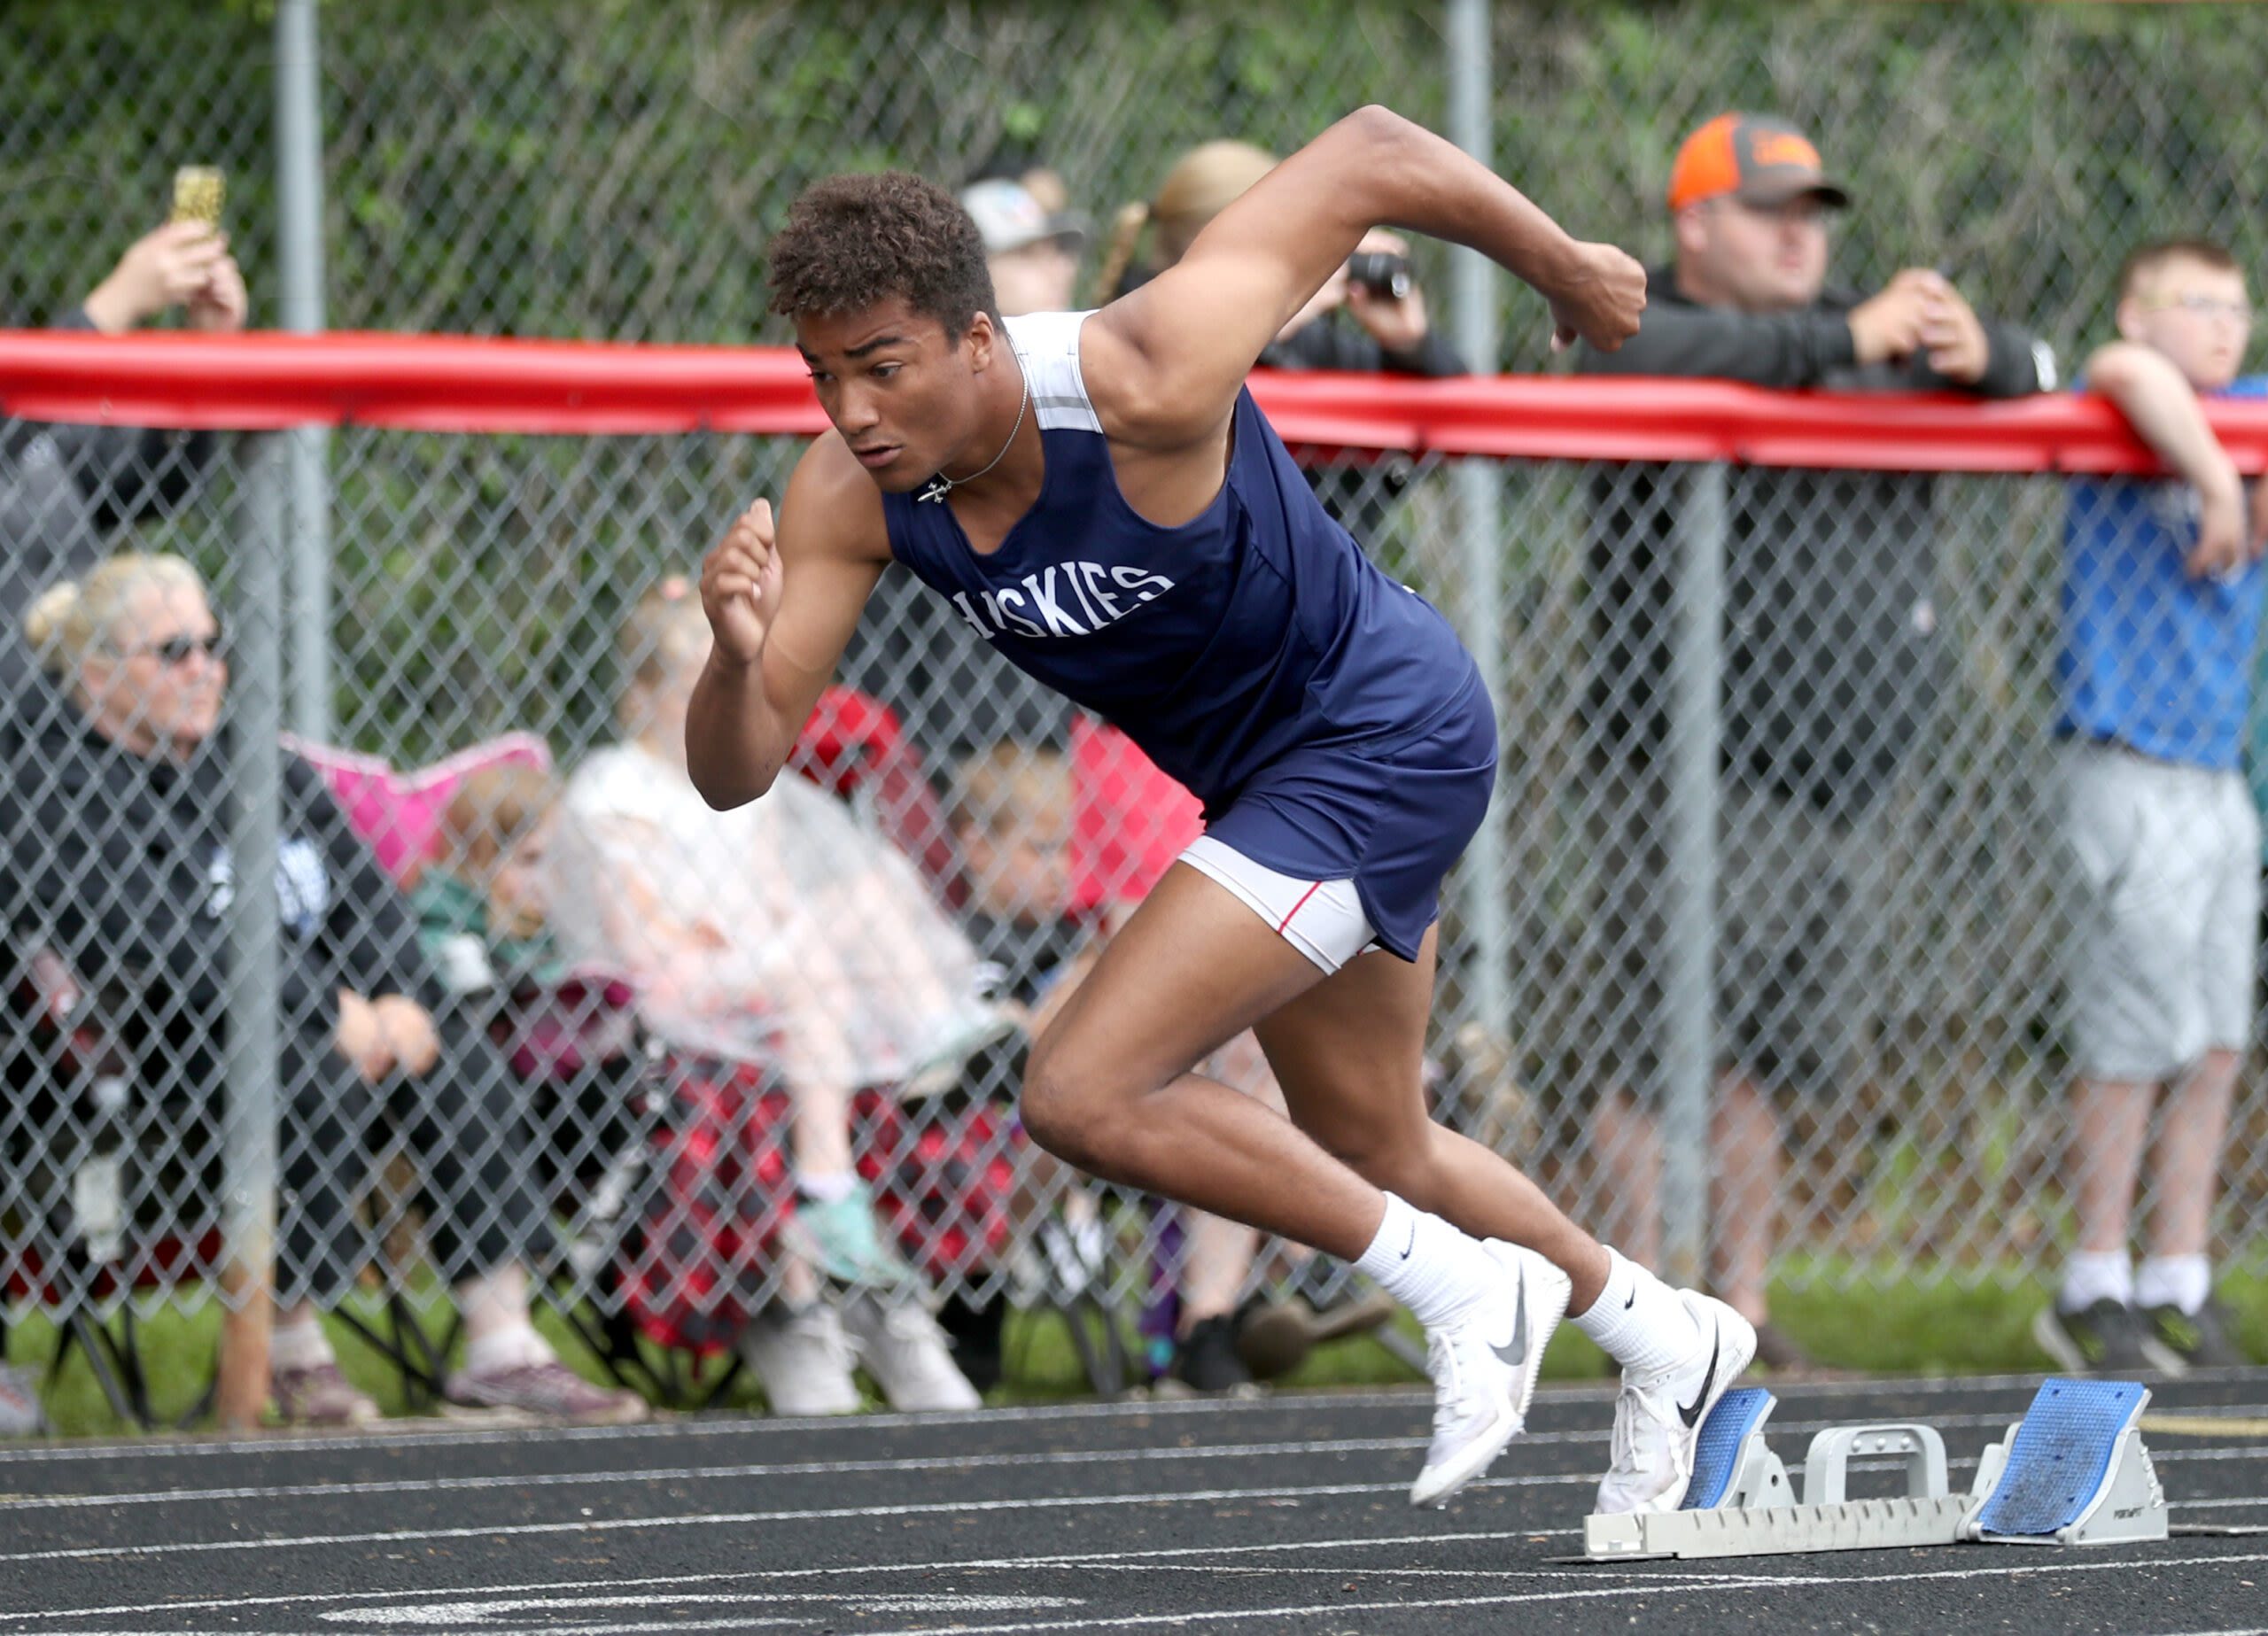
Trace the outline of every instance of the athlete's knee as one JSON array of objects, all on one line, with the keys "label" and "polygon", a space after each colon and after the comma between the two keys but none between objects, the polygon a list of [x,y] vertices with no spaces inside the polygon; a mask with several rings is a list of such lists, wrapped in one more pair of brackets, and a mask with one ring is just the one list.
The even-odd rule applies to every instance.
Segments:
[{"label": "athlete's knee", "polygon": [[1103,1051],[1077,1041],[1044,1035],[1029,1054],[1023,1082],[1020,1113],[1028,1134],[1042,1148],[1076,1167],[1115,1179],[1130,1167],[1140,1168],[1138,1156],[1154,1144],[1154,1118],[1145,1106],[1148,1093],[1161,1088]]},{"label": "athlete's knee", "polygon": [[1090,1085],[1064,1051],[1045,1037],[1029,1052],[1020,1097],[1020,1119],[1029,1136],[1041,1148],[1076,1167],[1091,1169],[1099,1135],[1096,1105]]}]

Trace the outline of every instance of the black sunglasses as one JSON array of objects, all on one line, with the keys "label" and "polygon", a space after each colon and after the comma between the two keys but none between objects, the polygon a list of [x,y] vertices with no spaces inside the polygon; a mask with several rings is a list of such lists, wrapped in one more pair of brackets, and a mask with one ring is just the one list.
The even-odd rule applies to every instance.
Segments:
[{"label": "black sunglasses", "polygon": [[200,636],[185,633],[178,634],[160,641],[122,650],[125,657],[152,656],[167,668],[177,668],[187,663],[193,655],[200,652],[209,658],[219,659],[224,645],[224,633],[217,625],[211,633]]}]

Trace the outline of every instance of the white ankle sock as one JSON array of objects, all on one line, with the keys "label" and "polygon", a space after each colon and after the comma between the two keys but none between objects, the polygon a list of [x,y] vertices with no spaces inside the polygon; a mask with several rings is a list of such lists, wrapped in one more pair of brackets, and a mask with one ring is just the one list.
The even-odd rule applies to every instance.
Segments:
[{"label": "white ankle sock", "polygon": [[465,1366],[469,1373],[482,1374],[543,1364],[554,1361],[553,1351],[530,1324],[523,1321],[466,1340]]},{"label": "white ankle sock", "polygon": [[2172,1305],[2186,1314],[2198,1311],[2210,1292],[2211,1278],[2209,1257],[2201,1254],[2146,1258],[2141,1261],[2134,1277],[2133,1303],[2145,1308]]},{"label": "white ankle sock", "polygon": [[1476,1240],[1437,1215],[1418,1210],[1394,1194],[1386,1193],[1385,1215],[1374,1240],[1355,1264],[1431,1329],[1453,1320],[1488,1296],[1503,1279],[1503,1270]]},{"label": "white ankle sock", "polygon": [[316,1318],[310,1317],[288,1324],[278,1324],[272,1330],[269,1343],[269,1364],[272,1370],[314,1369],[335,1361],[335,1355]]},{"label": "white ankle sock", "polygon": [[1610,1268],[1606,1283],[1599,1297],[1585,1312],[1572,1318],[1576,1327],[1629,1372],[1645,1375],[1682,1362],[1691,1356],[1701,1338],[1687,1309],[1675,1292],[1648,1270],[1636,1265],[1609,1246]]},{"label": "white ankle sock", "polygon": [[2130,1306],[2135,1299],[2134,1272],[2126,1251],[2110,1252],[2075,1252],[2070,1259],[2056,1304],[2065,1311],[2078,1312],[2105,1298]]},{"label": "white ankle sock", "polygon": [[858,1184],[858,1177],[851,1171],[821,1173],[800,1171],[796,1179],[797,1188],[804,1197],[817,1204],[834,1203],[849,1197]]}]

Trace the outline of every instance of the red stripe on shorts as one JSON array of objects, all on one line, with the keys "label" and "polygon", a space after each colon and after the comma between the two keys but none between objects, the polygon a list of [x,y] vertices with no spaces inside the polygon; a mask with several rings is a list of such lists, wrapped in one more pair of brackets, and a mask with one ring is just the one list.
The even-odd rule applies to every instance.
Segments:
[{"label": "red stripe on shorts", "polygon": [[1323,882],[1317,881],[1311,885],[1279,923],[1276,930],[1279,935],[1284,933],[1300,911],[1319,888]]}]

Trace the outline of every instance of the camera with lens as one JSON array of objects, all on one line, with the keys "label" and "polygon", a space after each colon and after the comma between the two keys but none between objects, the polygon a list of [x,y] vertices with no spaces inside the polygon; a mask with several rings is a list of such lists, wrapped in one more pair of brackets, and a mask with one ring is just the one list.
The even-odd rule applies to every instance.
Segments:
[{"label": "camera with lens", "polygon": [[1401,253],[1386,251],[1370,251],[1353,253],[1347,264],[1348,278],[1380,298],[1399,300],[1407,298],[1413,287],[1409,260]]}]

